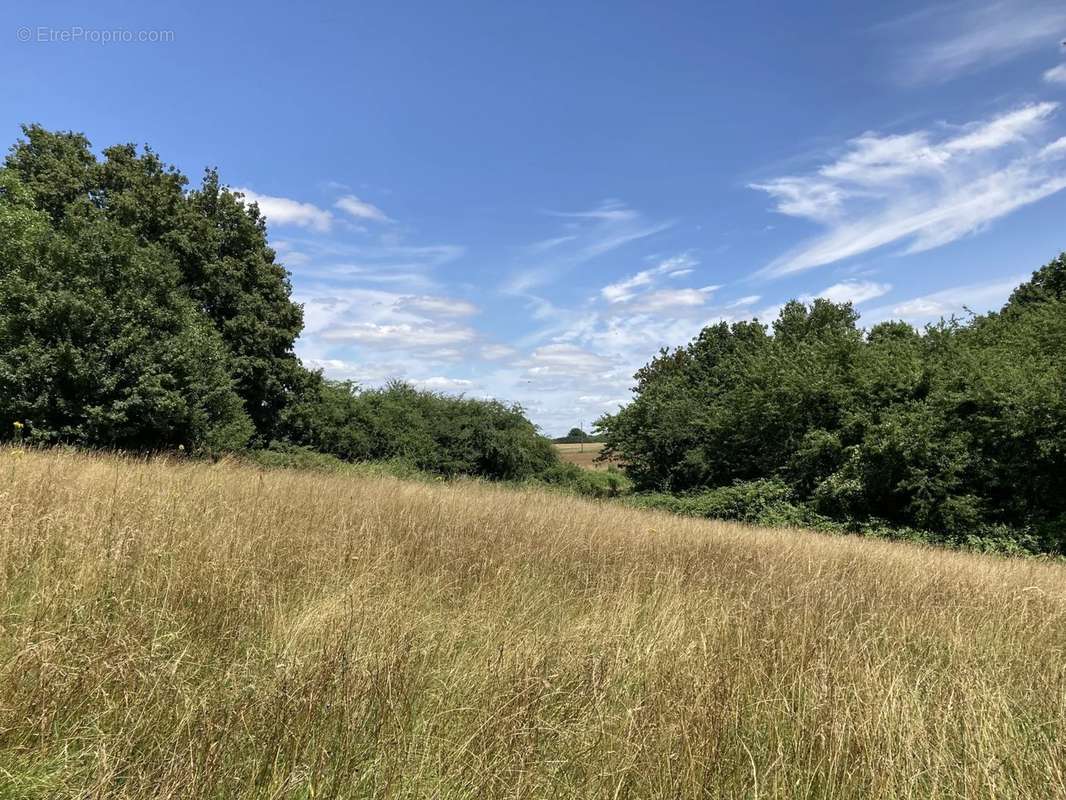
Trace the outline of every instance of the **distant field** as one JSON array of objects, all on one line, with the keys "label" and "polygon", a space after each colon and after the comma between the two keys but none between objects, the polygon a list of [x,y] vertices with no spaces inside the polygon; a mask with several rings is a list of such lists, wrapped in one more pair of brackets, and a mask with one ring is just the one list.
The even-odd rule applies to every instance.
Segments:
[{"label": "distant field", "polygon": [[865,539],[753,528],[673,516],[541,491],[468,482],[436,483],[184,461],[174,462],[0,450],[0,798],[244,799],[379,798],[522,798],[942,800],[1066,798],[1066,567],[1036,560],[1010,560]]},{"label": "distant field", "polygon": [[569,443],[555,445],[562,459],[589,469],[606,470],[610,462],[598,462],[594,461],[599,454],[603,447],[603,443],[588,443],[580,444]]}]

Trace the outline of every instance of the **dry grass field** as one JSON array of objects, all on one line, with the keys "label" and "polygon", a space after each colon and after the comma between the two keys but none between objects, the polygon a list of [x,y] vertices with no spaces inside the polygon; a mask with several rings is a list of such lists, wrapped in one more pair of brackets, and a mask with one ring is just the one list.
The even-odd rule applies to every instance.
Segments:
[{"label": "dry grass field", "polygon": [[0,798],[878,798],[1050,798],[1066,796],[1066,568],[1030,560],[1008,560],[853,538],[753,529],[475,483],[431,484],[245,467],[0,451]]},{"label": "dry grass field", "polygon": [[606,470],[610,462],[599,462],[595,460],[603,448],[603,443],[563,443],[554,445],[561,458],[584,468],[600,470]]}]

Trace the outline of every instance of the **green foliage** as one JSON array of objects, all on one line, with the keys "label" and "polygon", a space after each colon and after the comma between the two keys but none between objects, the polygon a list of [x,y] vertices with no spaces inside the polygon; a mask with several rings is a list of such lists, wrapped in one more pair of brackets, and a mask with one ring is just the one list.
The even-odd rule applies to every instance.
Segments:
[{"label": "green foliage", "polygon": [[323,381],[293,409],[285,422],[297,442],[348,461],[401,460],[420,470],[447,476],[466,475],[505,480],[522,480],[535,475],[558,462],[551,442],[539,434],[517,406],[421,391],[397,381],[382,389],[358,391],[351,383]]},{"label": "green foliage", "polygon": [[140,449],[183,446],[216,451],[243,446],[252,430],[229,377],[227,355],[218,332],[201,317],[181,286],[180,273],[164,249],[141,242],[90,204],[77,205],[54,228],[46,212],[33,207],[31,195],[11,170],[0,171],[0,430],[9,431],[16,420],[26,424],[30,442],[79,444]]},{"label": "green foliage", "polygon": [[186,192],[187,179],[150,150],[124,145],[107,148],[99,161],[84,136],[27,126],[7,158],[3,179],[0,290],[3,294],[0,417],[24,417],[39,440],[122,447],[163,448],[179,444],[213,450],[240,447],[251,438],[263,444],[277,433],[282,410],[292,403],[310,379],[291,349],[302,324],[300,307],[291,301],[289,279],[267,244],[264,221],[256,208],[220,185],[217,174],[209,170],[200,189]]},{"label": "green foliage", "polygon": [[683,515],[736,521],[759,525],[807,525],[814,519],[791,502],[792,495],[788,485],[776,480],[757,480],[681,495],[662,493],[652,493],[634,496],[629,502],[639,507],[663,509]]},{"label": "green foliage", "polygon": [[607,453],[622,461],[641,492],[680,495],[676,503],[683,511],[734,519],[790,516],[784,506],[746,513],[724,500],[720,492],[737,493],[737,486],[787,487],[789,505],[852,530],[870,525],[931,532],[919,538],[1006,550],[1008,541],[1027,551],[1063,552],[1063,537],[1056,525],[1066,512],[1066,332],[1066,254],[1054,260],[1018,289],[1001,312],[942,322],[920,333],[903,322],[881,323],[864,334],[850,305],[817,300],[813,304],[787,303],[770,331],[756,321],[709,326],[685,348],[662,352],[637,374],[636,398],[630,405],[596,423],[605,433]]},{"label": "green foliage", "polygon": [[606,470],[596,470],[586,469],[570,462],[559,462],[549,467],[536,476],[537,481],[581,496],[597,498],[608,498],[624,496],[632,490],[632,483],[625,475],[613,467]]}]

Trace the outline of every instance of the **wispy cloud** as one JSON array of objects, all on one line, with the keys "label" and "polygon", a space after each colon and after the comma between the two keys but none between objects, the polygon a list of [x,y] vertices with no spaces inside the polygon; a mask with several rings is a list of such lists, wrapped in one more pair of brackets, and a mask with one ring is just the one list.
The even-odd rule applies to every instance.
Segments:
[{"label": "wispy cloud", "polygon": [[952,242],[1021,207],[1066,188],[1066,142],[1057,139],[1047,144],[1046,129],[1059,104],[1045,101],[1024,106],[993,118],[938,132],[922,130],[896,136],[867,133],[848,142],[843,154],[808,174],[787,176],[751,185],[776,199],[776,212],[817,222],[826,232],[775,260],[759,273],[764,277],[776,277],[832,263],[897,242],[905,242],[905,252],[920,252]]},{"label": "wispy cloud", "polygon": [[509,294],[524,294],[550,283],[578,266],[631,243],[663,231],[672,226],[671,222],[652,222],[645,219],[641,213],[616,201],[607,201],[597,208],[578,212],[547,212],[549,216],[563,220],[563,230],[560,235],[534,243],[528,249],[527,259],[538,263],[523,265],[511,274],[502,289]]},{"label": "wispy cloud", "polygon": [[888,27],[908,41],[899,54],[899,74],[904,81],[912,83],[930,83],[945,82],[961,75],[999,64],[1040,49],[1052,52],[1066,31],[1066,6],[1057,0],[1041,0],[1034,2],[1003,1],[999,2],[971,2],[953,3],[899,20]]},{"label": "wispy cloud", "polygon": [[624,279],[604,286],[601,290],[602,297],[609,303],[622,303],[632,299],[644,289],[653,285],[660,276],[667,275],[674,277],[681,277],[691,273],[696,262],[688,253],[661,261],[656,267],[640,271]]},{"label": "wispy cloud", "polygon": [[333,205],[355,219],[383,223],[392,221],[383,211],[374,205],[364,201],[351,193],[340,198]]},{"label": "wispy cloud", "polygon": [[362,322],[328,329],[319,334],[320,338],[328,342],[343,342],[353,344],[372,345],[383,348],[404,349],[413,349],[436,348],[471,343],[476,337],[476,333],[470,328],[447,325],[399,323],[395,324],[379,324],[368,322]]},{"label": "wispy cloud", "polygon": [[867,281],[844,281],[825,288],[815,296],[827,299],[835,303],[850,302],[857,305],[887,294],[893,288],[890,284]]},{"label": "wispy cloud", "polygon": [[247,188],[234,188],[233,191],[243,194],[246,202],[257,204],[262,214],[266,217],[268,224],[279,226],[291,225],[308,228],[320,232],[328,232],[332,225],[333,219],[331,213],[312,204],[282,197],[260,194]]},{"label": "wispy cloud", "polygon": [[1066,84],[1066,63],[1056,66],[1044,72],[1043,77],[1046,82],[1057,84]]},{"label": "wispy cloud", "polygon": [[426,378],[415,378],[410,380],[411,383],[420,388],[436,392],[464,392],[469,390],[475,386],[474,381],[468,379],[454,378],[443,376],[435,376]]},{"label": "wispy cloud", "polygon": [[418,296],[406,296],[399,299],[396,304],[398,308],[410,310],[435,316],[452,317],[472,316],[478,312],[478,307],[469,301],[457,298],[425,295]]}]

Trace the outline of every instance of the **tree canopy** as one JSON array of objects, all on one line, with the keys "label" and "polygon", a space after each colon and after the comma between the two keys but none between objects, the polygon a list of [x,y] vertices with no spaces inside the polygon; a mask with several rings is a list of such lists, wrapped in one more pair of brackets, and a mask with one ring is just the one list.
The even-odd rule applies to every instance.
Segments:
[{"label": "tree canopy", "polygon": [[903,322],[884,322],[864,331],[852,306],[819,299],[810,304],[789,302],[769,328],[755,321],[707,326],[687,347],[662,351],[636,374],[635,400],[618,412],[598,420],[610,453],[622,461],[640,489],[684,493],[771,479],[796,502],[830,518],[849,521],[877,520],[951,533],[998,525],[1030,527],[1055,540],[1066,526],[1066,257],[1061,255],[1016,290],[1003,310],[962,320],[945,320],[920,332]]}]

